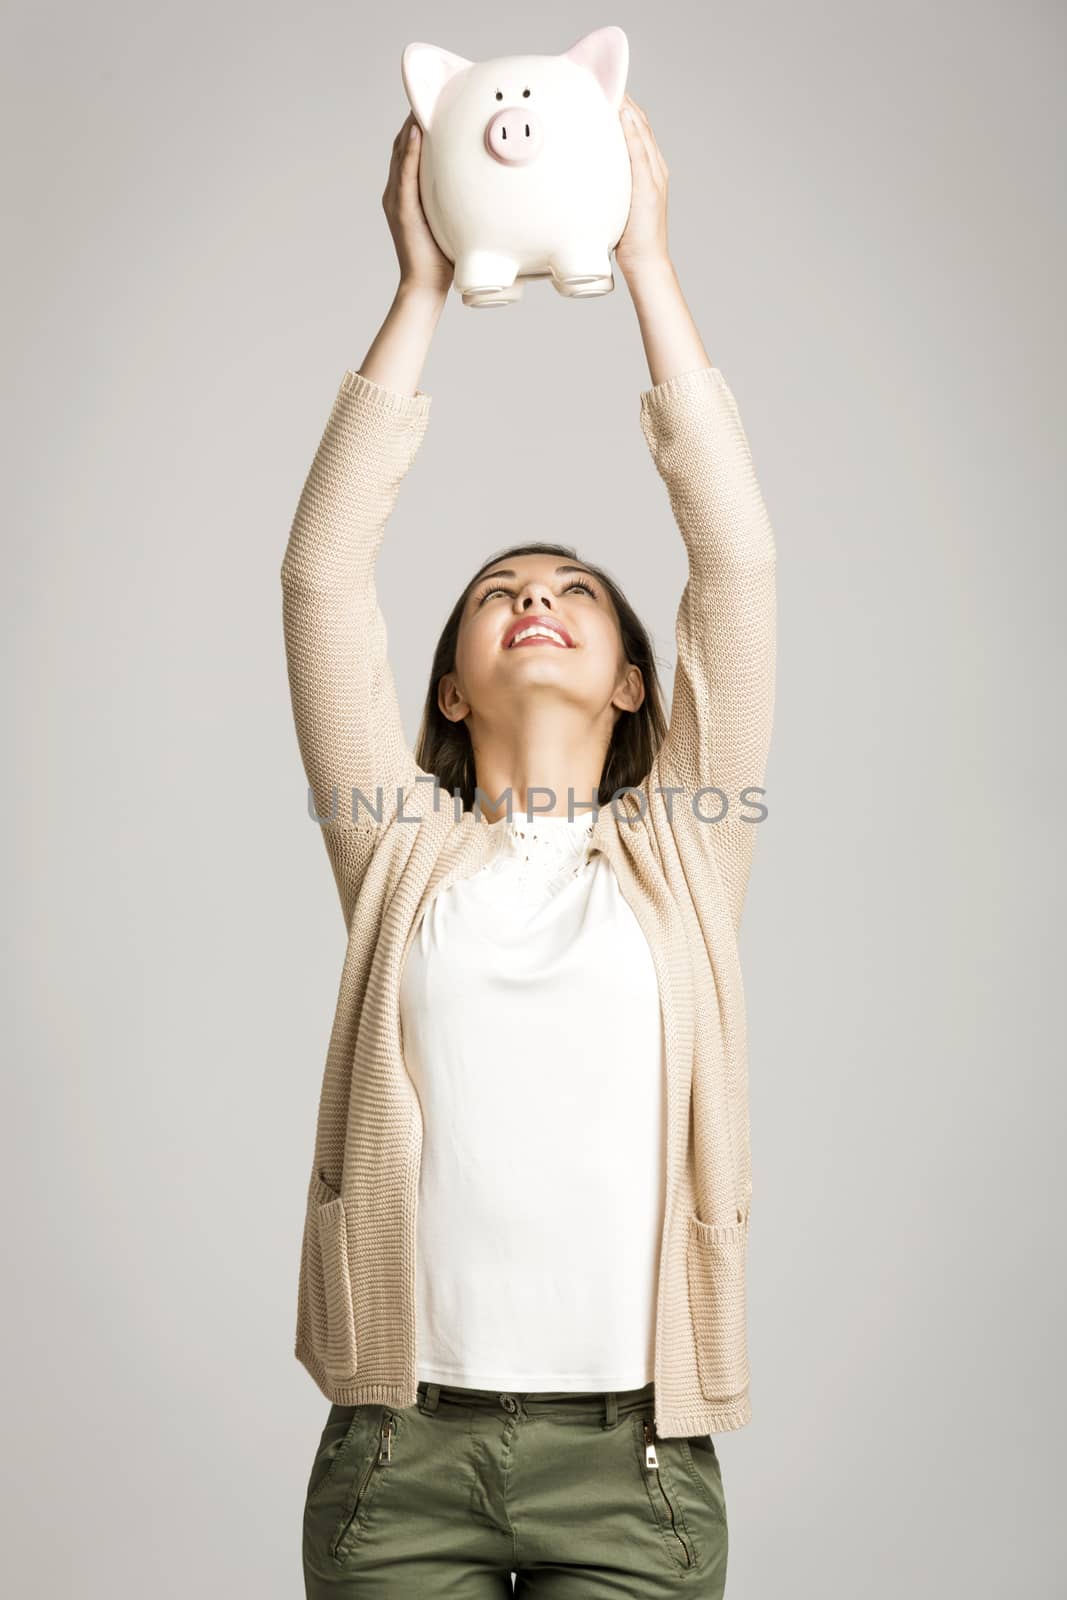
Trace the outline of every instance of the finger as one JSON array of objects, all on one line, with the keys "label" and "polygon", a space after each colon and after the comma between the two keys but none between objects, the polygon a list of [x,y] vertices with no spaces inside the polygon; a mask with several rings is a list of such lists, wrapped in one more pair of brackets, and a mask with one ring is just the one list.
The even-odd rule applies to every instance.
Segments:
[{"label": "finger", "polygon": [[624,101],[633,111],[637,119],[637,125],[644,135],[651,165],[664,181],[669,175],[667,167],[653,132],[646,111],[628,94],[624,94]]},{"label": "finger", "polygon": [[630,161],[634,183],[640,183],[643,187],[653,181],[653,172],[648,151],[636,127],[632,125],[627,134],[627,149]]},{"label": "finger", "polygon": [[640,159],[648,159],[648,147],[643,137],[641,124],[638,118],[634,116],[622,116],[621,121],[633,157]]},{"label": "finger", "polygon": [[662,185],[666,182],[668,175],[666,164],[663,158],[650,127],[647,127],[644,133],[648,150],[650,166]]},{"label": "finger", "polygon": [[419,165],[421,130],[417,121],[413,117],[409,129],[404,133],[403,149],[400,160],[400,176],[402,185],[409,186],[415,183]]},{"label": "finger", "polygon": [[389,194],[395,186],[397,178],[399,142],[400,134],[393,141],[384,194]]},{"label": "finger", "polygon": [[632,119],[624,117],[623,122],[625,126],[633,130],[636,135],[641,139],[643,147],[647,153],[651,154],[651,147],[649,143],[650,130],[648,126],[647,119],[639,106],[627,94],[624,98],[624,104],[628,106],[632,114]]},{"label": "finger", "polygon": [[417,200],[418,190],[418,176],[420,165],[422,134],[421,126],[413,115],[404,138],[404,150],[401,171],[402,182]]},{"label": "finger", "polygon": [[417,131],[415,137],[405,136],[403,153],[398,164],[396,207],[398,214],[412,222],[418,222],[421,212],[421,201],[419,185],[420,149],[420,131],[417,122],[413,124]]},{"label": "finger", "polygon": [[415,119],[413,113],[409,113],[393,141],[390,169],[390,175],[398,168],[407,152],[407,146],[409,142],[409,130]]},{"label": "finger", "polygon": [[404,159],[407,154],[407,143],[417,143],[417,141],[409,141],[408,130],[414,120],[414,113],[409,113],[393,141],[389,170],[382,201],[392,200],[400,186]]},{"label": "finger", "polygon": [[629,135],[631,156],[647,167],[651,175],[656,171],[656,165],[652,143],[643,123],[638,119],[629,124],[630,131]]},{"label": "finger", "polygon": [[637,126],[651,170],[658,178],[661,183],[665,183],[669,175],[667,167],[646,115],[637,107],[639,113]]}]

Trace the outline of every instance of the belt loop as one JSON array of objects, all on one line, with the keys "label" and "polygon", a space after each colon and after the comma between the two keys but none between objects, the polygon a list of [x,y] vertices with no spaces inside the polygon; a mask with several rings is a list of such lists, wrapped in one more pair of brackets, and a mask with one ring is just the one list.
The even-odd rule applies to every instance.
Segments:
[{"label": "belt loop", "polygon": [[426,1414],[432,1415],[437,1409],[440,1396],[440,1385],[436,1383],[426,1383],[424,1398],[419,1409]]},{"label": "belt loop", "polygon": [[612,1428],[616,1426],[618,1418],[617,1392],[606,1392],[605,1397],[605,1428]]}]

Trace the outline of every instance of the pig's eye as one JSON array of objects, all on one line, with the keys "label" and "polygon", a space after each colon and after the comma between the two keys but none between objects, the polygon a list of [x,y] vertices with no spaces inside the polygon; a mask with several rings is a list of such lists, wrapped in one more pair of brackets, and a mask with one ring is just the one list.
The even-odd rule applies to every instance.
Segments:
[{"label": "pig's eye", "polygon": [[498,90],[496,93],[496,99],[499,100],[503,98],[502,92]]},{"label": "pig's eye", "polygon": [[524,97],[529,97],[531,91],[527,88],[528,89],[524,89],[523,94]]}]

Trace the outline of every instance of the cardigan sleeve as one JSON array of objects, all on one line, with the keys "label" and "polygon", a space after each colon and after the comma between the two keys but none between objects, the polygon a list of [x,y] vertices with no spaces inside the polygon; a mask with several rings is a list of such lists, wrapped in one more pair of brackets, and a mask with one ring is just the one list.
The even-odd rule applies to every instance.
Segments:
[{"label": "cardigan sleeve", "polygon": [[354,371],[345,371],[295,510],[280,572],[285,650],[296,736],[309,787],[335,877],[347,923],[382,824],[396,812],[398,786],[404,788],[418,770],[404,732],[387,650],[387,630],[375,589],[375,559],[401,483],[416,454],[428,424],[431,397],[418,390],[414,396],[393,392]]},{"label": "cardigan sleeve", "polygon": [[[670,378],[641,394],[640,422],[658,472],[666,484],[672,510],[687,552],[688,574],[676,617],[677,658],[669,727],[656,761],[660,780],[686,790],[673,798],[672,815],[716,857],[735,921],[739,923],[758,820],[750,820],[761,794],[744,799],[745,790],[762,790],[771,737],[775,689],[776,551],[774,536],[734,396],[718,368],[708,367]],[[718,816],[724,801],[711,793],[692,801],[697,789],[721,788],[727,801],[725,819],[715,823],[700,818]]]}]

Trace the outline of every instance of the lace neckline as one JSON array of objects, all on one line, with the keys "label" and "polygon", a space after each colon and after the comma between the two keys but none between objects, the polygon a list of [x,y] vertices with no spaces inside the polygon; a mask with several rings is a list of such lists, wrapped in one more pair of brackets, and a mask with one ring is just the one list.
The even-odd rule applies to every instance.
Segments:
[{"label": "lace neckline", "polygon": [[524,811],[518,811],[509,819],[506,815],[487,825],[497,844],[497,854],[554,872],[563,867],[579,865],[585,857],[595,819],[591,811],[577,812],[573,820],[565,815],[553,816],[538,815],[528,818]]}]

